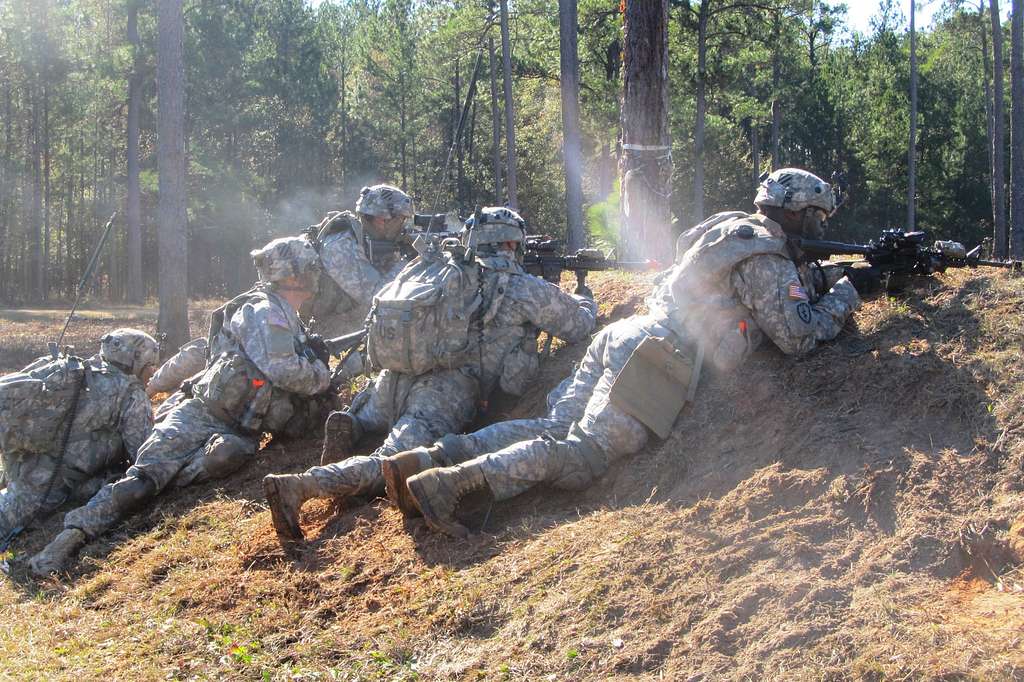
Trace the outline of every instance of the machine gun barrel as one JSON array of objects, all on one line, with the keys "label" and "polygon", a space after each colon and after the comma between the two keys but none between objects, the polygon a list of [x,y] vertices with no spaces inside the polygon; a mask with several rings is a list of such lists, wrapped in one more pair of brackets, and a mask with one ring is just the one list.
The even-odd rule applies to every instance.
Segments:
[{"label": "machine gun barrel", "polygon": [[817,256],[846,255],[871,255],[874,251],[873,247],[869,245],[850,244],[842,242],[825,240],[797,239],[796,243],[799,248],[810,255]]}]

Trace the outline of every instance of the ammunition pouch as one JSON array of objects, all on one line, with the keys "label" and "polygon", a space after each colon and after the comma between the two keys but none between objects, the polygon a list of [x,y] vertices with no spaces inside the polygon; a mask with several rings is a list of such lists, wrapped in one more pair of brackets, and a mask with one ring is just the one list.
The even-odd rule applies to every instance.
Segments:
[{"label": "ammunition pouch", "polygon": [[215,417],[245,433],[261,432],[264,419],[271,407],[273,387],[259,369],[248,359],[238,353],[225,353],[216,359],[200,378],[193,385],[193,394]]},{"label": "ammunition pouch", "polygon": [[692,397],[699,376],[702,353],[698,352],[696,357],[679,350],[669,339],[675,335],[667,338],[647,335],[635,349],[613,382],[609,396],[610,404],[641,422],[661,439],[667,438],[677,417],[684,406]]}]

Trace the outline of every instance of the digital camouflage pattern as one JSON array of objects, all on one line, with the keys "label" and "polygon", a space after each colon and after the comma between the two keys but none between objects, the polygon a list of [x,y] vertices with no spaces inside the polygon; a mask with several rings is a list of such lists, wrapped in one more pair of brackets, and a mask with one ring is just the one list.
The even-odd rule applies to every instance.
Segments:
[{"label": "digital camouflage pattern", "polygon": [[[306,403],[329,386],[329,370],[318,360],[311,360],[299,354],[306,337],[296,312],[272,287],[259,287],[232,301],[231,313],[211,343],[211,357],[225,362],[213,361],[196,384],[196,397],[182,400],[160,421],[140,448],[134,464],[124,478],[143,478],[152,482],[156,493],[171,484],[183,486],[196,481],[225,476],[244,465],[254,455],[260,431],[278,432],[312,428]],[[128,511],[120,508],[111,494],[112,484],[103,487],[86,505],[65,515],[65,528],[78,528],[91,537],[97,536],[117,522]],[[255,392],[239,398],[249,405],[259,404],[262,408],[245,424],[232,418],[233,405],[227,391],[241,383]],[[240,367],[241,371],[258,373],[258,381],[253,381],[254,375],[246,374],[243,383],[230,374],[230,369]],[[294,425],[295,418],[302,418],[303,425]],[[233,358],[241,358],[241,363],[228,362]]]},{"label": "digital camouflage pattern", "polygon": [[485,290],[494,291],[495,297],[485,296],[483,339],[464,357],[464,364],[456,369],[438,370],[416,377],[383,370],[371,386],[355,398],[351,412],[363,431],[390,431],[382,446],[371,456],[350,458],[335,464],[312,468],[307,472],[315,477],[324,496],[383,493],[380,459],[398,452],[429,444],[445,434],[458,433],[475,416],[478,403],[499,385],[506,391],[521,393],[538,367],[536,336],[542,330],[571,342],[581,341],[591,332],[596,319],[596,306],[592,300],[568,294],[556,286],[523,272],[512,259],[506,257],[501,270],[486,268],[483,273]]},{"label": "digital camouflage pattern", "polygon": [[[649,299],[650,314],[623,319],[605,328],[593,340],[571,382],[549,396],[551,407],[547,418],[494,425],[469,436],[442,439],[442,457],[480,469],[496,499],[508,499],[541,482],[573,490],[584,487],[605,471],[610,462],[641,450],[649,435],[643,424],[609,402],[613,382],[637,346],[650,334],[673,339],[678,347],[692,353],[696,344],[706,344],[706,370],[727,372],[738,366],[767,336],[786,354],[806,354],[819,342],[836,337],[849,314],[859,306],[859,299],[848,279],[842,277],[825,294],[784,255],[781,227],[762,216],[733,215],[727,220],[702,224],[697,234],[688,234],[689,245]],[[511,443],[510,439],[532,431],[544,435]]]},{"label": "digital camouflage pattern", "polygon": [[181,347],[178,352],[161,365],[147,384],[147,394],[151,396],[161,393],[173,393],[179,389],[183,381],[199,373],[206,367],[207,361],[208,340],[204,338],[198,338],[190,341]]},{"label": "digital camouflage pattern", "polygon": [[150,335],[140,330],[129,328],[119,328],[101,337],[99,355],[107,362],[115,365],[141,379],[146,368],[155,368],[159,361],[159,343]]},{"label": "digital camouflage pattern", "polygon": [[[7,487],[0,492],[0,536],[28,522],[38,513],[38,518],[45,518],[66,501],[85,501],[108,481],[118,477],[130,463],[135,461],[139,448],[149,435],[153,425],[151,408],[142,386],[136,378],[96,356],[87,360],[91,370],[86,376],[86,391],[82,392],[62,464],[57,470],[60,453],[52,449],[44,452],[4,451],[2,455]],[[43,499],[52,477],[54,482],[49,495]]]},{"label": "digital camouflage pattern", "polygon": [[772,172],[760,185],[754,200],[755,205],[761,207],[777,207],[795,211],[803,210],[809,207],[819,208],[830,216],[836,207],[831,185],[815,175],[804,170],[796,168],[784,168]]},{"label": "digital camouflage pattern", "polygon": [[356,205],[356,212],[370,216],[386,218],[393,218],[400,217],[411,218],[414,214],[414,205],[411,197],[399,188],[384,183],[367,187],[363,187]]},{"label": "digital camouflage pattern", "polygon": [[261,281],[268,282],[279,282],[288,278],[301,278],[319,273],[320,263],[319,257],[313,243],[306,237],[291,236],[275,239],[261,248],[250,252]]}]

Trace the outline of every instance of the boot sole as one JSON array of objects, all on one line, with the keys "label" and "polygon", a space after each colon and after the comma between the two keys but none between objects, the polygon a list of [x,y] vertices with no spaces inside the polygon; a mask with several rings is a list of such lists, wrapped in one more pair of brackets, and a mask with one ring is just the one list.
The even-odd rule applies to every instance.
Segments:
[{"label": "boot sole", "polygon": [[386,496],[401,512],[405,518],[415,518],[421,516],[420,510],[416,506],[416,502],[408,492],[406,480],[402,475],[400,467],[389,459],[383,459],[382,464],[382,475],[385,482]]},{"label": "boot sole", "polygon": [[429,504],[428,497],[420,487],[419,482],[414,479],[409,479],[406,484],[408,489],[429,527],[437,532],[444,533],[453,537],[464,539],[470,535],[467,528],[461,524],[442,521]]},{"label": "boot sole", "polygon": [[332,421],[330,414],[324,426],[324,440],[320,463],[323,466],[343,461],[353,455],[353,428],[350,418],[339,418]]},{"label": "boot sole", "polygon": [[303,542],[305,539],[296,519],[294,526],[291,520],[280,510],[282,506],[282,497],[279,491],[275,480],[271,479],[263,482],[264,491],[271,511],[272,523],[280,543],[286,547]]}]

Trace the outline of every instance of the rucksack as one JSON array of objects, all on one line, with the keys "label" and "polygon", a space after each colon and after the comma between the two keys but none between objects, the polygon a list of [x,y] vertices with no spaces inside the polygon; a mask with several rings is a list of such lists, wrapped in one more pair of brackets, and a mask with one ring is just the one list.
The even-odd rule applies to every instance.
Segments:
[{"label": "rucksack", "polygon": [[433,369],[457,367],[473,342],[470,329],[475,314],[481,307],[483,297],[480,288],[480,268],[471,255],[468,259],[463,249],[457,247],[442,251],[430,250],[412,261],[375,295],[367,321],[367,356],[374,367],[418,376]]},{"label": "rucksack", "polygon": [[55,453],[77,409],[77,404],[86,388],[86,375],[95,370],[82,359],[74,356],[61,356],[33,369],[0,377],[0,450],[7,456],[16,452]]}]

